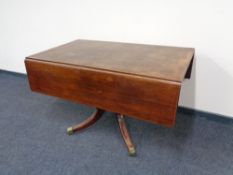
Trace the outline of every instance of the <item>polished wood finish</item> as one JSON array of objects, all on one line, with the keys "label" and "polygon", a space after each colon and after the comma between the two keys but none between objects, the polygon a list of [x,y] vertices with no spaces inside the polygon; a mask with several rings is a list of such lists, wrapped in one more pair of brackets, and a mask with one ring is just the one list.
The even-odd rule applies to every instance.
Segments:
[{"label": "polished wood finish", "polygon": [[[89,117],[82,122],[71,127],[68,127],[67,130],[67,134],[69,135],[73,135],[75,132],[80,131],[86,128],[87,128],[95,123],[101,118],[105,111],[97,108],[95,112]],[[125,123],[124,116],[121,114],[116,113],[117,118],[120,131],[123,139],[125,143],[128,150],[129,157],[130,156],[136,156],[136,150],[134,145],[133,144]]]},{"label": "polished wood finish", "polygon": [[134,144],[132,142],[131,138],[127,129],[126,124],[124,118],[125,117],[121,114],[117,114],[117,117],[120,130],[124,141],[127,147],[129,155],[131,156],[135,156],[136,154],[136,150]]},{"label": "polished wood finish", "polygon": [[98,121],[100,119],[104,112],[104,110],[98,109],[96,109],[96,110],[92,115],[82,122],[78,124],[68,128],[67,131],[67,132],[69,135],[74,133],[75,132],[82,130],[92,125]]},{"label": "polished wood finish", "polygon": [[26,64],[30,86],[32,90],[81,103],[106,110],[131,116],[148,121],[169,126],[174,123],[180,88],[180,83],[176,82],[165,81],[117,73],[103,71],[73,66],[61,65],[63,64],[44,62],[35,60],[27,59]]},{"label": "polished wood finish", "polygon": [[113,42],[93,41],[87,40],[77,40],[72,42],[49,50],[33,55],[29,56],[28,58],[40,60],[42,61],[59,63],[68,65],[72,65],[90,68],[100,70],[105,70],[109,71],[141,76],[161,79],[180,82],[183,80],[194,53],[194,48],[187,48],[173,47],[152,45],[136,44],[123,43]]},{"label": "polished wood finish", "polygon": [[78,40],[59,47],[37,54],[27,57],[25,61],[30,87],[34,91],[43,93],[85,104],[105,110],[130,116],[132,117],[167,126],[172,126],[175,122],[176,111],[177,107],[182,80],[186,77],[190,77],[194,52],[194,49],[188,48],[183,48],[121,43]]}]

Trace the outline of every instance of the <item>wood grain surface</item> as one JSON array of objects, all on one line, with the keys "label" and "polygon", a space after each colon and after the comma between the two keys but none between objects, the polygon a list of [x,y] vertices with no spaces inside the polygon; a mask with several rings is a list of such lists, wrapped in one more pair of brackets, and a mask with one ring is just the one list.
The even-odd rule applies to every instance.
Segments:
[{"label": "wood grain surface", "polygon": [[194,54],[194,49],[190,48],[170,47],[152,45],[134,44],[123,43],[109,42],[97,41],[81,40],[77,40],[72,42],[28,57],[29,58],[65,64],[73,65],[77,65],[90,68],[101,69],[105,70],[142,76],[168,80],[181,82],[184,78],[185,74]]},{"label": "wood grain surface", "polygon": [[81,40],[77,40],[68,44],[37,54],[27,57],[25,61],[30,87],[34,91],[88,105],[105,110],[122,114],[154,123],[167,126],[171,126],[175,123],[176,111],[178,103],[182,80],[191,76],[192,61],[194,53],[194,49],[145,45],[105,42]]}]

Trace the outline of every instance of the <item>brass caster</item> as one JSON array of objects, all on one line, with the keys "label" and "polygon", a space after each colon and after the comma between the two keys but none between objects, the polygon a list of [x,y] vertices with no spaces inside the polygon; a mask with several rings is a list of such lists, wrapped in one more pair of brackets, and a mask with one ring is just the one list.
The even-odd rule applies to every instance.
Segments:
[{"label": "brass caster", "polygon": [[136,151],[134,147],[130,147],[128,150],[129,157],[130,156],[135,157],[136,155]]},{"label": "brass caster", "polygon": [[68,135],[72,135],[74,132],[73,133],[73,129],[74,128],[70,127],[68,128],[67,129],[67,133]]}]

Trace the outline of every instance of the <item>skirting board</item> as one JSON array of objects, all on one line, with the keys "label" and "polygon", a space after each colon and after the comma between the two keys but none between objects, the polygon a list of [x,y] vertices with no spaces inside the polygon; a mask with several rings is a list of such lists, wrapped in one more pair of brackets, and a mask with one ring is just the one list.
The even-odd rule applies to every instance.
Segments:
[{"label": "skirting board", "polygon": [[187,114],[194,117],[203,117],[207,119],[208,120],[210,120],[226,124],[233,124],[233,117],[223,115],[209,112],[204,111],[195,109],[192,109],[187,107],[179,106],[178,109],[177,113],[182,113]]},{"label": "skirting board", "polygon": [[[181,113],[188,114],[193,117],[204,117],[208,120],[210,120],[227,124],[227,123],[232,124],[233,122],[233,117],[223,115],[209,112],[195,109],[188,108],[188,107],[179,106],[178,109],[177,113]],[[0,69],[0,74],[4,74],[13,75],[13,76],[26,78],[27,75],[22,73],[19,73],[11,71],[4,70]]]}]

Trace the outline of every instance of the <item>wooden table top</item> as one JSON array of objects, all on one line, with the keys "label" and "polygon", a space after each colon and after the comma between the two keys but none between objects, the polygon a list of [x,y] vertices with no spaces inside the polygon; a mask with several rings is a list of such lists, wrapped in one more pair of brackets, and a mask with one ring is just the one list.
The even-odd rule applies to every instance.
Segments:
[{"label": "wooden table top", "polygon": [[36,54],[32,55],[27,58],[70,65],[86,67],[90,68],[103,70],[140,76],[166,80],[180,82],[184,79],[185,74],[192,59],[194,54],[194,49],[192,48],[171,47],[163,46],[151,45],[135,44],[112,42],[97,41],[85,40],[76,40],[64,45]]}]

